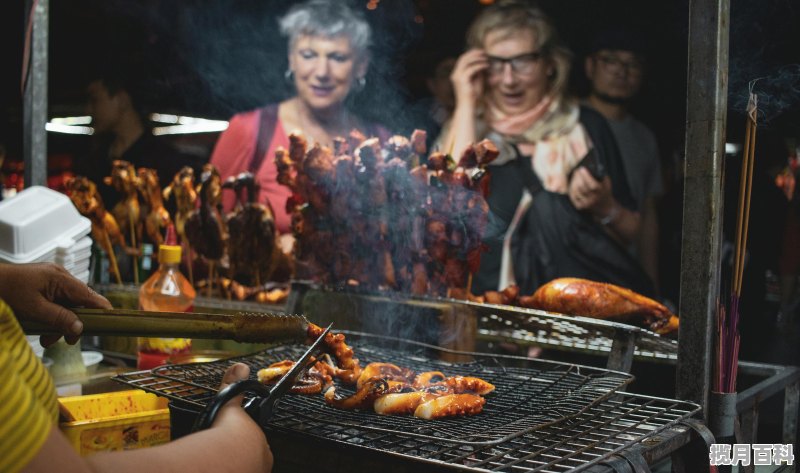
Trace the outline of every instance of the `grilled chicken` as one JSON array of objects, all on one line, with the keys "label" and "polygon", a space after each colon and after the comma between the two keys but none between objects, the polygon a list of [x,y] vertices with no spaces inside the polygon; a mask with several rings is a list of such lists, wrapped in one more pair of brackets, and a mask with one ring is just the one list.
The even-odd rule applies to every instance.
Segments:
[{"label": "grilled chicken", "polygon": [[[227,218],[226,222],[229,233],[228,255],[232,276],[245,276],[258,287],[265,281],[274,280],[275,272],[282,272],[284,277],[288,276],[290,263],[287,255],[282,253],[277,242],[279,236],[274,221],[274,213],[269,202],[265,205],[255,202],[258,192],[258,185],[250,172],[244,172],[226,182],[223,187],[232,188],[237,195],[237,207]],[[241,195],[245,190],[247,195],[246,202]]]},{"label": "grilled chicken", "polygon": [[218,170],[208,163],[204,168],[201,178],[201,185],[199,195],[201,203],[199,208],[191,212],[185,224],[185,231],[187,239],[195,251],[210,261],[217,261],[223,257],[227,235],[223,220],[220,214],[219,206],[221,201],[221,180]]},{"label": "grilled chicken", "polygon": [[143,197],[148,209],[144,220],[145,226],[145,232],[150,240],[157,246],[161,245],[164,240],[163,235],[167,228],[172,222],[170,216],[163,203],[163,196],[156,170],[145,168],[139,168],[138,188]]},{"label": "grilled chicken", "polygon": [[519,297],[520,304],[525,307],[566,314],[631,323],[641,326],[662,334],[677,330],[678,326],[678,318],[663,305],[651,299],[624,288],[615,285],[576,278],[558,278],[542,286],[531,296]]},{"label": "grilled chicken", "polygon": [[104,183],[110,186],[123,195],[123,199],[115,205],[112,211],[121,231],[129,240],[132,247],[136,247],[141,240],[142,231],[141,212],[138,197],[138,178],[134,166],[129,162],[121,160],[113,160],[111,175],[104,178]]},{"label": "grilled chicken", "polygon": [[75,206],[82,215],[90,219],[91,223],[91,234],[93,239],[108,255],[110,263],[110,270],[114,275],[118,284],[122,283],[114,252],[113,245],[117,245],[129,252],[128,247],[116,220],[112,214],[106,210],[101,197],[96,188],[96,184],[84,176],[77,176],[66,181],[67,193]]},{"label": "grilled chicken", "polygon": [[194,176],[195,176],[193,168],[185,166],[173,177],[173,181],[163,191],[163,197],[166,201],[173,195],[176,209],[175,216],[175,227],[181,242],[186,241],[185,224],[190,214],[195,208],[197,197],[197,193],[195,189]]}]

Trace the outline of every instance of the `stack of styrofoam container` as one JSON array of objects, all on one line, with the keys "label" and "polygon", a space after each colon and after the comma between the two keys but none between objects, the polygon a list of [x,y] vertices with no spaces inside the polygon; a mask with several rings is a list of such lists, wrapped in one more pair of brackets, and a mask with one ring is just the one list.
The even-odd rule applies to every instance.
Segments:
[{"label": "stack of styrofoam container", "polygon": [[11,198],[0,202],[0,261],[17,264],[39,262],[51,262],[61,265],[77,278],[88,284],[92,240],[88,235],[92,229],[90,220],[80,215],[68,197],[63,194],[45,187],[34,186],[24,190]]}]

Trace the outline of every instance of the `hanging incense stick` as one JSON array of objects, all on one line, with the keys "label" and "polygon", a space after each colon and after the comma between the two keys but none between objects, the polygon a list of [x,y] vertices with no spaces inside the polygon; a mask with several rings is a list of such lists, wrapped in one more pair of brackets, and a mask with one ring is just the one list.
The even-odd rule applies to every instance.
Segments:
[{"label": "hanging incense stick", "polygon": [[740,344],[739,323],[739,311],[744,271],[744,264],[747,247],[755,152],[755,146],[757,126],[757,97],[753,92],[754,80],[750,85],[750,94],[747,110],[745,140],[743,151],[740,176],[733,269],[731,291],[728,307],[718,303],[717,344],[718,351],[716,363],[717,375],[715,379],[715,387],[718,392],[736,393],[736,383],[738,367],[738,356]]}]

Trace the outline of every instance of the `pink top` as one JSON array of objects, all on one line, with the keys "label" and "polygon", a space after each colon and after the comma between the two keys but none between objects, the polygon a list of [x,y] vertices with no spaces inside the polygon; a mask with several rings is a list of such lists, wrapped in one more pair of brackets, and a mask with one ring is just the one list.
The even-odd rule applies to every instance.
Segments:
[{"label": "pink top", "polygon": [[[258,131],[260,124],[260,109],[236,114],[230,119],[228,129],[222,133],[215,146],[210,161],[218,170],[223,180],[247,170],[255,152]],[[260,188],[257,202],[271,205],[274,211],[277,228],[281,234],[290,233],[290,217],[286,211],[286,200],[291,194],[290,190],[277,182],[277,169],[274,161],[275,151],[279,146],[288,149],[289,141],[279,118],[276,123],[272,139],[266,154],[255,176]],[[223,207],[226,212],[230,211],[235,203],[235,197],[232,191],[223,190]]]}]

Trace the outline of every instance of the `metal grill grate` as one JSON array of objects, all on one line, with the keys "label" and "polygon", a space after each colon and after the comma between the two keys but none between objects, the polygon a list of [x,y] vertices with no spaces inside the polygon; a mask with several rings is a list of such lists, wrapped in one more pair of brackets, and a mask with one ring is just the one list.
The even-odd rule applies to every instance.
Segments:
[{"label": "metal grill grate", "polygon": [[[420,305],[435,304],[463,308],[465,313],[474,313],[478,319],[478,335],[485,340],[517,341],[547,348],[575,351],[605,356],[611,352],[613,342],[622,338],[630,338],[634,347],[633,355],[651,360],[677,360],[677,341],[637,326],[605,320],[549,312],[507,305],[479,303],[457,299],[392,293],[377,293],[355,287],[339,288],[317,286],[308,282],[294,281],[291,290],[301,295],[298,299],[315,294],[322,303],[337,295],[346,295],[349,299],[388,304]],[[302,312],[303,305],[296,301],[288,309]]]},{"label": "metal grill grate", "polygon": [[635,346],[634,355],[643,357],[670,360],[677,359],[677,341],[635,326],[609,321],[551,313],[537,310],[485,304],[473,304],[479,316],[479,333],[484,339],[513,340],[526,342],[544,347],[565,348],[581,352],[607,354],[611,351],[613,343],[622,333],[631,334]]},{"label": "metal grill grate", "polygon": [[[379,416],[372,413],[343,411],[327,407],[319,396],[288,396],[283,399],[266,429],[294,436],[309,436],[437,465],[445,465],[466,471],[547,472],[581,471],[694,415],[701,409],[692,403],[614,392],[632,379],[629,375],[595,368],[506,356],[471,354],[473,362],[453,364],[433,359],[444,350],[427,345],[384,337],[350,333],[348,337],[362,362],[390,361],[418,370],[438,369],[448,374],[470,374],[483,377],[497,385],[496,393],[488,396],[484,412],[472,417],[427,421],[398,416]],[[213,363],[161,367],[153,371],[118,375],[118,381],[188,404],[203,407],[214,394],[224,368],[234,361],[243,361],[256,369],[283,358],[299,355],[302,346],[283,346],[250,355]]]},{"label": "metal grill grate", "polygon": [[[387,361],[419,371],[441,371],[448,375],[477,376],[495,385],[497,389],[488,396],[483,413],[474,416],[441,419],[432,422],[409,416],[383,416],[370,412],[345,411],[328,406],[320,396],[286,396],[280,402],[275,416],[277,420],[299,417],[309,421],[320,421],[341,426],[422,437],[430,440],[441,439],[464,444],[486,445],[500,442],[547,425],[568,420],[609,396],[633,379],[629,374],[576,365],[487,354],[470,354],[472,361],[458,364],[436,360],[443,349],[429,345],[386,337],[349,332],[348,338],[362,364],[378,361]],[[304,350],[303,345],[286,345],[242,357],[212,363],[164,366],[147,373],[124,376],[121,380],[128,382],[133,376],[142,377],[134,382],[138,387],[150,389],[168,397],[202,406],[216,390],[225,369],[233,361],[243,361],[251,366],[253,376],[257,370],[277,361],[298,358]],[[349,395],[353,390],[339,386],[336,394]],[[524,360],[527,367],[512,366]]]}]

